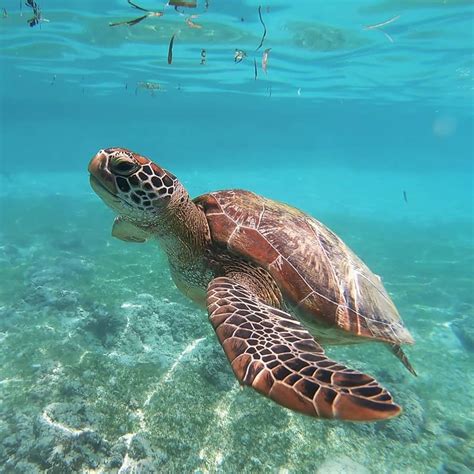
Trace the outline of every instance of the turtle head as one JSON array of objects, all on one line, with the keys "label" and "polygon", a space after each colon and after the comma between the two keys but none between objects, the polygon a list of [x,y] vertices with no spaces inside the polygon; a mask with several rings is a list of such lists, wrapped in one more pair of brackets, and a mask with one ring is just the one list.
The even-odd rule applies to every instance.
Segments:
[{"label": "turtle head", "polygon": [[159,216],[172,200],[177,190],[184,191],[184,189],[175,176],[155,164],[145,157],[123,148],[109,148],[100,151],[93,157],[89,164],[90,182],[93,189],[104,202],[122,217],[137,225],[150,225],[159,220]]}]

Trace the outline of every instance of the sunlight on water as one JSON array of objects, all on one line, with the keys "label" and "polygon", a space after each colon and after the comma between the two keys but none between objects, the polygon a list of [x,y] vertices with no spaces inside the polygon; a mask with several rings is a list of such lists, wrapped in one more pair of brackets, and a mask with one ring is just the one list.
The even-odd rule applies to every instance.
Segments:
[{"label": "sunlight on water", "polygon": [[[159,472],[392,473],[466,473],[474,471],[472,405],[474,332],[473,111],[473,6],[469,0],[412,0],[316,1],[197,0],[195,9],[157,0],[60,2],[55,0],[6,1],[0,5],[0,398],[0,463],[2,472],[100,472],[123,473]],[[404,409],[401,415],[388,421],[357,423],[316,419],[293,412],[238,384],[205,311],[180,294],[172,279],[165,251],[154,242],[129,244],[111,237],[114,215],[90,188],[87,165],[98,150],[114,146],[130,148],[174,173],[193,197],[221,189],[241,188],[290,204],[317,218],[341,237],[382,281],[417,344],[404,349],[419,376],[414,378],[381,343],[325,346],[328,357],[375,377]]]},{"label": "sunlight on water", "polygon": [[[258,17],[258,2],[200,2],[197,9],[175,9],[160,2],[146,0],[140,3],[144,8],[164,13],[159,17],[151,16],[134,26],[120,25],[111,28],[108,24],[142,17],[143,12],[132,7],[124,1],[86,2],[77,10],[67,9],[58,1],[45,2],[42,14],[48,20],[31,29],[25,27],[31,11],[26,6],[20,16],[16,5],[6,5],[7,16],[1,20],[2,57],[5,65],[14,63],[19,73],[36,72],[41,82],[64,82],[93,93],[116,94],[127,86],[134,89],[138,82],[157,82],[162,92],[184,88],[189,91],[224,91],[267,95],[270,87],[273,95],[286,97],[364,99],[370,89],[373,101],[419,101],[438,104],[448,98],[453,104],[469,99],[472,89],[472,66],[468,39],[472,37],[472,20],[466,10],[468,1],[394,2],[320,2],[308,1],[267,3],[261,10],[263,26]],[[175,35],[172,69],[166,62],[171,35]],[[270,47],[267,73],[261,67],[263,52]],[[234,62],[235,49],[246,53],[243,62]],[[397,20],[377,28],[372,28],[391,18]],[[257,81],[255,80],[254,59],[257,65]],[[264,44],[258,49],[264,31]],[[443,98],[436,93],[443,88]]]}]

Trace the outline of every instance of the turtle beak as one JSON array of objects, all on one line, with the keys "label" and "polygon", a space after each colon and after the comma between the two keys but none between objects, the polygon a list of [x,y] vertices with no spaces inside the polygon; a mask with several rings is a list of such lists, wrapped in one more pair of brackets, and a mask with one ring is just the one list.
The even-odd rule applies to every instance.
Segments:
[{"label": "turtle beak", "polygon": [[100,150],[92,159],[89,164],[88,169],[90,176],[91,187],[97,192],[98,187],[102,187],[111,194],[116,195],[117,191],[115,181],[113,176],[108,169],[109,156],[104,150]]}]

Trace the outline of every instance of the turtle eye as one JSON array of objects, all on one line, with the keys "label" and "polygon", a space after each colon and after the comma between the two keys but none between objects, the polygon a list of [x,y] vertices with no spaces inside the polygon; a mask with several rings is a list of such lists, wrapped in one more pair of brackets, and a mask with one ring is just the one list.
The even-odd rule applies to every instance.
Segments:
[{"label": "turtle eye", "polygon": [[138,165],[130,159],[123,157],[119,157],[113,156],[110,161],[110,167],[111,171],[117,174],[125,176],[129,176],[138,169]]}]

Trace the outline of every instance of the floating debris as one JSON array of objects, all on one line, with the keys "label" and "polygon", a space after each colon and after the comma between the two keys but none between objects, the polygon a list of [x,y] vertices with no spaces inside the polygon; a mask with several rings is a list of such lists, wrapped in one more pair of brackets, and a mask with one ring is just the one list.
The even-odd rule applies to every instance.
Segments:
[{"label": "floating debris", "polygon": [[175,34],[173,34],[170,40],[168,52],[168,56],[167,60],[168,64],[172,64],[173,54],[173,49]]},{"label": "floating debris", "polygon": [[407,194],[405,190],[403,191],[403,195],[405,203],[408,203],[407,196]]},{"label": "floating debris", "polygon": [[395,21],[400,18],[400,14],[396,16],[391,18],[390,19],[383,22],[372,25],[368,25],[363,28],[367,30],[373,29],[377,29],[387,25]]},{"label": "floating debris", "polygon": [[118,22],[112,22],[108,25],[112,27],[125,25],[132,26],[137,24],[149,17],[160,17],[164,15],[164,13],[159,11],[152,11],[144,8],[134,3],[130,0],[127,1],[133,8],[146,12],[146,14],[137,18],[130,20]]},{"label": "floating debris", "polygon": [[154,96],[156,91],[162,90],[162,88],[160,84],[156,82],[148,81],[140,81],[142,82],[137,82],[136,89],[135,93],[137,94],[138,89],[142,89],[150,91],[151,95]]},{"label": "floating debris", "polygon": [[259,18],[264,30],[263,33],[260,44],[259,45],[256,49],[256,51],[260,49],[265,39],[267,31],[266,28],[265,24],[262,17],[261,8],[263,7],[259,6],[258,10]]},{"label": "floating debris", "polygon": [[137,87],[149,90],[157,90],[161,89],[161,87],[159,83],[150,81],[142,81],[137,83]]},{"label": "floating debris", "polygon": [[257,63],[255,57],[254,60],[254,80],[257,80],[258,73],[257,70]]},{"label": "floating debris", "polygon": [[199,64],[204,65],[206,64],[206,56],[207,54],[205,49],[202,49],[201,52],[201,63]]},{"label": "floating debris", "polygon": [[397,15],[397,16],[391,18],[383,22],[372,25],[368,25],[364,27],[364,30],[378,30],[382,32],[392,44],[394,41],[392,37],[387,33],[381,29],[383,27],[399,19],[401,15]]},{"label": "floating debris", "polygon": [[32,8],[34,17],[27,20],[27,22],[31,28],[43,22],[48,22],[50,21],[42,17],[42,14],[39,6],[36,2],[35,0],[26,0],[26,5]]},{"label": "floating debris", "polygon": [[50,85],[54,85],[56,80],[56,76],[57,78],[56,74],[54,74],[51,82]]},{"label": "floating debris", "polygon": [[176,11],[179,15],[184,16],[185,16],[185,13],[179,10],[177,6],[174,7],[175,13]]},{"label": "floating debris", "polygon": [[6,9],[7,8],[3,8],[2,18],[6,18],[8,17],[8,13]]},{"label": "floating debris", "polygon": [[197,6],[197,1],[195,0],[186,1],[178,0],[169,0],[168,5],[170,6],[179,7],[192,8],[196,8]]},{"label": "floating debris", "polygon": [[140,22],[149,17],[147,16],[149,15],[145,15],[138,18],[131,20],[119,22],[110,22],[109,25],[110,26],[112,27],[125,25],[132,26],[139,23]]},{"label": "floating debris", "polygon": [[247,53],[242,50],[236,49],[234,55],[234,62],[239,63],[245,58],[247,57]]},{"label": "floating debris", "polygon": [[394,41],[392,37],[387,33],[381,30],[382,32],[387,38],[391,43],[394,43]]},{"label": "floating debris", "polygon": [[268,60],[269,53],[271,50],[271,48],[266,48],[262,56],[262,68],[265,74],[266,72],[267,74]]},{"label": "floating debris", "polygon": [[149,12],[149,10],[139,6],[131,1],[132,0],[127,0],[130,5],[135,8],[142,11]]},{"label": "floating debris", "polygon": [[185,19],[186,24],[191,28],[197,29],[201,29],[202,27],[202,26],[192,21],[193,19],[198,18],[198,15],[191,15]]}]

